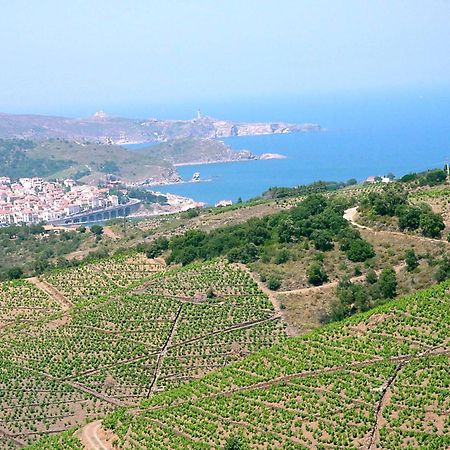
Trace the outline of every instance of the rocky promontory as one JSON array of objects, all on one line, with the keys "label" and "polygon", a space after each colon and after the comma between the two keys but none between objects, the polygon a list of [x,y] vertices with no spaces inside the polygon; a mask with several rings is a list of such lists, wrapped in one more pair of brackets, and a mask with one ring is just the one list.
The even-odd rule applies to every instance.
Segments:
[{"label": "rocky promontory", "polygon": [[14,138],[39,140],[55,138],[71,140],[118,144],[162,142],[175,139],[188,138],[222,138],[234,136],[246,136],[295,133],[321,130],[320,125],[312,123],[294,124],[281,122],[271,123],[255,123],[231,121],[199,116],[191,120],[134,119],[127,118],[112,117],[102,112],[98,112],[88,118],[70,118],[53,116],[0,114],[0,138]]}]

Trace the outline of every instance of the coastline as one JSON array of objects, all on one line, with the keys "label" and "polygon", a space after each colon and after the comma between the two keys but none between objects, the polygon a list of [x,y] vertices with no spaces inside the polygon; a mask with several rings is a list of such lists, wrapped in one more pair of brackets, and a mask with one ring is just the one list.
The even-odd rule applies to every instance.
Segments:
[{"label": "coastline", "polygon": [[214,164],[241,162],[261,161],[268,160],[276,160],[285,159],[289,158],[285,155],[275,153],[264,153],[260,155],[255,155],[255,157],[251,158],[234,159],[218,160],[210,161],[198,162],[176,163],[172,165],[175,167],[192,166]]},{"label": "coastline", "polygon": [[258,158],[248,158],[246,159],[236,159],[216,160],[212,161],[196,162],[179,163],[173,164],[174,167],[193,166],[202,165],[217,164],[226,163],[241,162],[245,162],[256,161],[260,159]]},{"label": "coastline", "polygon": [[192,180],[182,180],[178,181],[162,182],[148,183],[142,184],[139,186],[143,187],[162,186],[178,185],[187,184],[196,184],[206,182],[210,182],[213,180],[210,178],[206,179],[202,179],[194,181]]}]

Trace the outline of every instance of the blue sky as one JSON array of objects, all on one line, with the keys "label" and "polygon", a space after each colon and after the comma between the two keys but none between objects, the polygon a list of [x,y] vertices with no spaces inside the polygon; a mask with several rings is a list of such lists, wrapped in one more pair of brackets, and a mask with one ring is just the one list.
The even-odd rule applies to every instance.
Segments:
[{"label": "blue sky", "polygon": [[102,109],[117,111],[150,110],[153,105],[231,101],[244,98],[266,98],[294,95],[319,95],[392,89],[450,88],[450,2],[446,0],[309,0],[222,0],[16,0],[12,1],[0,0],[1,25],[0,30],[0,112],[81,113]]}]

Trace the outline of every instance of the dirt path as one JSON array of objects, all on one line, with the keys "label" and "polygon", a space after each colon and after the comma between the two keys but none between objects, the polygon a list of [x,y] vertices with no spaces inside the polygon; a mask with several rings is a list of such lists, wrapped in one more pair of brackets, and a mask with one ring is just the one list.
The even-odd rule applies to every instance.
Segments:
[{"label": "dirt path", "polygon": [[26,444],[26,442],[16,436],[9,431],[0,427],[0,438],[2,438],[13,443],[17,446],[20,447],[24,447]]},{"label": "dirt path", "polygon": [[162,349],[158,355],[157,363],[156,366],[153,378],[150,384],[148,389],[147,398],[154,392],[157,386],[157,382],[160,375],[162,363],[169,348],[172,340],[175,334],[179,318],[181,314],[183,307],[183,302],[179,307],[179,308],[175,317],[171,330],[165,343]]},{"label": "dirt path", "polygon": [[444,347],[438,346],[405,359],[400,360],[393,373],[386,381],[381,388],[381,397],[376,406],[375,414],[375,418],[372,430],[369,436],[366,450],[377,450],[377,444],[380,438],[380,429],[384,421],[383,414],[383,410],[390,404],[391,390],[401,370],[412,360],[439,354],[449,354],[449,350]]},{"label": "dirt path", "polygon": [[85,450],[112,450],[113,448],[104,438],[104,433],[101,427],[101,421],[97,420],[88,424],[81,429],[78,436],[84,446]]},{"label": "dirt path", "polygon": [[108,226],[104,226],[103,231],[104,235],[114,240],[118,240],[121,239],[121,236],[120,236],[112,230],[112,228]]},{"label": "dirt path", "polygon": [[395,382],[398,374],[407,362],[400,362],[396,367],[393,374],[385,383],[382,387],[382,395],[376,407],[375,420],[373,428],[368,441],[367,450],[372,450],[376,448],[376,443],[379,438],[379,430],[382,420],[382,414],[383,410],[389,402],[391,385]]},{"label": "dirt path", "polygon": [[205,338],[213,336],[238,330],[241,330],[254,327],[256,325],[280,319],[279,315],[276,314],[267,318],[257,319],[246,322],[239,323],[231,326],[227,328],[219,330],[206,334],[198,336],[188,340],[179,342],[169,347],[172,348],[178,347],[205,339]]},{"label": "dirt path", "polygon": [[[278,291],[277,294],[285,295],[294,294],[310,293],[337,287],[339,283],[339,280],[337,280],[318,286],[313,286],[291,290],[285,291]],[[366,275],[358,275],[349,279],[350,282],[359,282],[365,280]],[[393,268],[397,274],[407,265],[405,263],[401,263],[393,267]],[[374,271],[378,276],[382,271],[383,269],[378,269]]]},{"label": "dirt path", "polygon": [[[342,371],[349,370],[360,367],[366,367],[375,364],[379,364],[387,362],[395,362],[403,366],[410,361],[420,359],[424,357],[443,355],[450,355],[450,349],[439,346],[421,353],[410,355],[411,354],[387,357],[376,356],[370,359],[359,361],[354,361],[350,363],[293,373],[274,378],[270,380],[258,382],[250,385],[240,387],[236,387],[229,390],[221,390],[210,393],[203,396],[199,396],[196,400],[213,399],[222,396],[228,397],[234,394],[259,389],[267,389],[274,385],[285,383],[298,378],[305,378],[318,375],[331,374]],[[187,403],[192,403],[191,399],[184,399],[180,401],[171,403],[170,408],[178,406]],[[153,406],[150,410],[158,410],[166,408],[168,406]],[[391,382],[388,387],[393,384]]]},{"label": "dirt path", "polygon": [[358,215],[357,208],[358,207],[354,207],[348,209],[344,211],[344,216],[343,214],[344,219],[345,219],[353,225],[358,228],[363,229],[372,230],[368,227],[362,225],[356,222],[356,219]]},{"label": "dirt path", "polygon": [[69,385],[75,389],[89,394],[94,397],[104,401],[111,404],[119,407],[124,406],[123,402],[114,398],[98,392],[91,388],[81,383],[73,381],[67,380],[66,379],[65,383]]},{"label": "dirt path", "polygon": [[450,245],[450,242],[445,240],[432,238],[411,234],[403,233],[398,231],[382,230],[379,231],[369,227],[359,224],[356,220],[358,216],[357,207],[353,207],[345,210],[343,217],[353,225],[358,228],[370,231],[375,234],[380,234],[403,237],[412,237],[420,241],[425,242],[442,243],[446,245]]},{"label": "dirt path", "polygon": [[59,291],[55,287],[44,281],[36,277],[33,277],[26,280],[33,284],[38,288],[43,291],[49,295],[54,300],[59,303],[63,310],[66,310],[73,307],[73,303],[68,299]]}]

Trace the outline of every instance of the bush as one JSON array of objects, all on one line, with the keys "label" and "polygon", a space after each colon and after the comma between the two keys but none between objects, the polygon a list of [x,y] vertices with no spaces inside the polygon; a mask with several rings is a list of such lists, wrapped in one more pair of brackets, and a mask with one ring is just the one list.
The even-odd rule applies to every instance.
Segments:
[{"label": "bush", "polygon": [[371,285],[375,284],[378,280],[378,277],[375,271],[373,270],[369,270],[366,275],[366,282]]},{"label": "bush", "polygon": [[415,230],[419,228],[420,224],[420,217],[422,212],[420,208],[416,207],[406,206],[398,208],[397,212],[399,221],[399,228],[402,230]]},{"label": "bush", "polygon": [[405,253],[405,259],[407,271],[410,272],[414,271],[418,266],[419,264],[418,259],[413,249],[407,249]]},{"label": "bush", "polygon": [[24,273],[23,274],[23,270],[19,267],[13,267],[7,270],[7,278],[11,280],[18,279],[22,277]]},{"label": "bush", "polygon": [[95,235],[97,236],[101,236],[103,234],[103,230],[104,231],[102,226],[95,224],[90,227],[90,231]]},{"label": "bush", "polygon": [[279,289],[281,285],[281,280],[277,277],[273,276],[269,278],[267,282],[267,285],[270,290],[274,290],[274,291]]},{"label": "bush", "polygon": [[445,227],[442,216],[439,214],[428,211],[422,213],[420,217],[420,225],[423,235],[427,237],[436,238],[440,237],[442,231]]},{"label": "bush", "polygon": [[308,271],[308,282],[316,286],[322,285],[324,282],[328,281],[328,277],[321,264],[317,263],[313,263],[310,267]]},{"label": "bush", "polygon": [[311,238],[314,242],[315,246],[316,249],[322,251],[327,251],[332,249],[334,245],[333,244],[332,235],[329,231],[323,230],[316,230],[311,234]]},{"label": "bush", "polygon": [[350,261],[357,262],[363,262],[370,258],[375,257],[375,252],[372,245],[368,242],[362,239],[357,239],[350,242],[346,254]]},{"label": "bush", "polygon": [[397,283],[396,274],[394,269],[390,267],[383,269],[378,282],[378,286],[382,297],[386,299],[393,298],[397,295]]},{"label": "bush", "polygon": [[438,269],[435,276],[436,280],[436,281],[440,282],[444,281],[449,278],[450,278],[450,259],[446,258],[443,259],[443,260],[439,262],[438,267]]},{"label": "bush", "polygon": [[282,249],[276,253],[275,258],[274,260],[275,264],[282,264],[288,261],[289,259],[289,254],[288,250],[284,249]]},{"label": "bush", "polygon": [[151,259],[155,258],[161,255],[164,251],[168,249],[169,245],[169,241],[165,238],[158,238],[150,243],[149,247],[147,248],[146,253],[147,257]]},{"label": "bush", "polygon": [[432,185],[439,184],[445,181],[447,177],[447,175],[445,171],[440,169],[434,169],[436,170],[431,170],[427,172],[425,176],[425,180],[427,184]]}]

